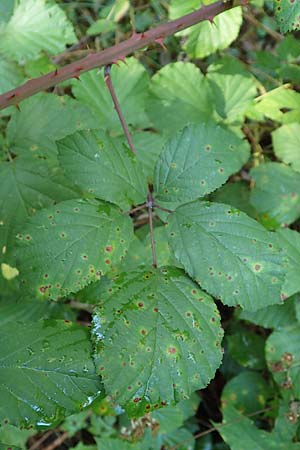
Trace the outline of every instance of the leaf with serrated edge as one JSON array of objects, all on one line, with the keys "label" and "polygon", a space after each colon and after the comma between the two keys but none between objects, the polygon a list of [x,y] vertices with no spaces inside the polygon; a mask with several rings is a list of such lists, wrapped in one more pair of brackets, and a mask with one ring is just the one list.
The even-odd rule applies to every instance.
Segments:
[{"label": "leaf with serrated edge", "polygon": [[287,124],[280,127],[273,132],[272,133],[272,139],[273,143],[274,151],[277,157],[287,164],[291,164],[292,169],[296,171],[296,172],[300,172],[300,154],[299,150],[300,144],[300,123],[290,123],[292,124]]},{"label": "leaf with serrated edge", "polygon": [[156,164],[154,179],[155,197],[159,201],[181,204],[206,195],[224,184],[230,175],[238,171],[249,158],[249,145],[230,131],[226,130],[211,122],[203,125],[190,125],[167,143]]},{"label": "leaf with serrated edge", "polygon": [[78,132],[62,140],[57,143],[59,151],[59,159],[61,166],[64,170],[67,177],[81,188],[94,196],[117,204],[121,207],[128,209],[131,205],[145,202],[147,197],[147,186],[142,167],[130,150],[124,146],[119,141],[115,141],[103,132],[87,132]]},{"label": "leaf with serrated edge", "polygon": [[76,292],[93,281],[99,280],[102,274],[106,273],[110,268],[124,258],[132,238],[132,224],[130,218],[123,214],[114,206],[98,202],[79,200],[73,200],[60,203],[53,207],[38,212],[17,235],[18,245],[17,253],[18,261],[17,266],[20,272],[20,278],[24,284],[24,288],[27,288],[39,297],[56,299],[72,292]]},{"label": "leaf with serrated edge", "polygon": [[26,59],[35,59],[42,50],[53,54],[61,52],[65,49],[65,45],[76,42],[76,36],[71,23],[64,12],[58,5],[52,4],[43,0],[20,0],[20,2],[16,2],[16,6],[12,16],[7,24],[0,29],[0,51],[9,57],[17,60]]},{"label": "leaf with serrated edge", "polygon": [[250,199],[252,204],[257,210],[257,211],[274,219],[280,224],[289,224],[294,222],[300,215],[300,174],[294,171],[289,167],[277,162],[268,162],[252,169],[250,174],[255,183],[251,193]]},{"label": "leaf with serrated edge", "polygon": [[285,278],[284,255],[280,248],[273,243],[272,233],[245,214],[227,205],[221,204],[197,201],[180,207],[172,214],[170,214],[168,227],[169,241],[176,257],[186,270],[203,288],[229,306],[239,305],[248,310],[253,311],[269,305],[281,302],[281,287]]},{"label": "leaf with serrated edge", "polygon": [[300,326],[299,325],[284,328],[273,332],[269,337],[266,343],[266,358],[269,369],[273,375],[274,379],[281,388],[283,395],[293,396],[298,399],[300,395],[300,369],[299,365],[300,353]]},{"label": "leaf with serrated edge", "polygon": [[280,30],[283,34],[289,31],[300,30],[300,7],[299,3],[294,0],[275,0],[274,3],[275,16],[280,28]]},{"label": "leaf with serrated edge", "polygon": [[299,274],[300,260],[300,233],[296,231],[285,228],[286,229],[281,229],[276,232],[277,242],[278,245],[285,249],[286,254],[289,262],[288,266],[286,270],[286,279],[283,288],[283,292],[285,297],[289,297],[299,292],[300,292],[300,278]]},{"label": "leaf with serrated edge", "polygon": [[221,363],[222,355],[220,343],[223,335],[218,311],[211,297],[201,291],[196,284],[179,269],[172,267],[164,267],[159,269],[142,269],[132,272],[120,274],[102,297],[102,306],[94,316],[93,329],[97,344],[96,363],[107,391],[131,416],[138,416],[165,405],[176,403],[182,399],[187,398],[196,390],[206,386]]},{"label": "leaf with serrated edge", "polygon": [[0,412],[0,420],[2,424],[7,420],[14,425],[39,425],[50,426],[65,416],[82,408],[85,404],[89,404],[100,388],[99,378],[97,377],[91,356],[91,347],[86,329],[65,321],[45,320],[47,321],[7,323],[1,326],[0,335],[1,344],[0,357],[0,395],[1,399]]}]

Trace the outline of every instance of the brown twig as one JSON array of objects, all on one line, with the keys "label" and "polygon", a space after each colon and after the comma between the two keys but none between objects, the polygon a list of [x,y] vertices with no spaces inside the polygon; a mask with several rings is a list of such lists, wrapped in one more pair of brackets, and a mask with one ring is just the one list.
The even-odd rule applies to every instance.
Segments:
[{"label": "brown twig", "polygon": [[58,447],[69,437],[69,433],[67,432],[65,432],[62,434],[49,445],[47,447],[46,446],[44,450],[54,450]]},{"label": "brown twig", "polygon": [[105,65],[104,76],[105,82],[108,88],[114,104],[115,109],[117,113],[124,132],[128,142],[130,148],[132,152],[136,155],[136,150],[134,146],[132,138],[129,131],[128,126],[122,113],[119,102],[114,89],[112,82],[110,73],[111,71],[111,65],[107,65],[106,67]]},{"label": "brown twig", "polygon": [[34,442],[29,448],[29,450],[39,450],[42,443],[52,434],[53,434],[53,430],[49,430],[41,436],[41,438]]},{"label": "brown twig", "polygon": [[248,12],[244,11],[243,15],[247,21],[256,27],[260,28],[266,32],[268,34],[275,40],[278,42],[281,42],[284,38],[284,36],[268,27],[258,20],[257,21],[256,17]]},{"label": "brown twig", "polygon": [[221,0],[206,6],[201,6],[201,8],[189,14],[167,23],[162,24],[143,33],[134,33],[131,38],[116,45],[97,53],[90,54],[84,58],[37,78],[31,79],[21,86],[17,88],[0,95],[0,110],[12,105],[17,105],[23,100],[41,91],[45,90],[71,78],[77,78],[83,73],[93,69],[112,64],[137,50],[145,47],[151,43],[156,42],[161,43],[164,38],[198,23],[205,20],[213,21],[215,16],[240,4],[245,4],[245,0]]},{"label": "brown twig", "polygon": [[139,211],[147,207],[147,203],[145,203],[137,207],[125,212],[124,214],[128,214],[129,215]]},{"label": "brown twig", "polygon": [[157,269],[157,260],[156,247],[154,234],[153,217],[153,211],[154,201],[152,193],[152,186],[149,185],[148,188],[147,204],[148,210],[149,219],[150,235],[151,245],[152,255],[153,267]]}]

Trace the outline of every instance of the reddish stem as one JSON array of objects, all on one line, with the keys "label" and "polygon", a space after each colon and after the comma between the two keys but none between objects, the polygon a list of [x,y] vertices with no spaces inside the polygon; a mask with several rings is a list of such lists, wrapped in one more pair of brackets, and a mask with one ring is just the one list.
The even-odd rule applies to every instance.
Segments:
[{"label": "reddish stem", "polygon": [[0,110],[12,105],[17,105],[21,101],[39,92],[47,89],[71,78],[78,77],[83,73],[95,68],[112,64],[137,50],[142,48],[152,43],[205,20],[211,20],[217,15],[225,11],[234,7],[245,3],[244,0],[220,0],[207,6],[203,6],[194,12],[164,24],[158,26],[140,34],[134,33],[131,38],[116,45],[97,53],[90,54],[84,58],[63,67],[40,77],[32,79],[21,86],[17,88],[0,95]]}]

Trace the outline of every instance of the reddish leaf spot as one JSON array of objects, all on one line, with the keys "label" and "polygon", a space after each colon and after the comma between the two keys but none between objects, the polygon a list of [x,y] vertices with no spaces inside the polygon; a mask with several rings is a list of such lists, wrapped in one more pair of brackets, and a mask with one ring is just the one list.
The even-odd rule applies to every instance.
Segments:
[{"label": "reddish leaf spot", "polygon": [[261,269],[261,265],[260,264],[256,264],[254,267],[255,271],[260,271]]},{"label": "reddish leaf spot", "polygon": [[105,262],[106,265],[110,265],[111,263],[112,262],[108,259],[106,259]]},{"label": "reddish leaf spot", "polygon": [[174,347],[169,347],[168,349],[168,353],[172,354],[176,354],[177,353],[177,349]]},{"label": "reddish leaf spot", "polygon": [[157,313],[159,311],[157,307],[153,308],[153,311]]},{"label": "reddish leaf spot", "polygon": [[141,401],[141,398],[137,397],[132,400],[134,401],[132,402],[137,403]]},{"label": "reddish leaf spot", "polygon": [[109,253],[110,252],[112,252],[113,248],[112,246],[106,246],[105,249],[105,251]]},{"label": "reddish leaf spot", "polygon": [[138,303],[138,307],[142,308],[144,305],[144,303],[140,302]]}]

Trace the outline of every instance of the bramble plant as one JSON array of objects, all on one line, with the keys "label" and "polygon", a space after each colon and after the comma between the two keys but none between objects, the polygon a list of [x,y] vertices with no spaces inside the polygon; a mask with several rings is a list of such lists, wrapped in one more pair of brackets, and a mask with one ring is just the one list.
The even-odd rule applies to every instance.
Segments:
[{"label": "bramble plant", "polygon": [[[51,446],[57,449],[67,438],[78,450],[111,449],[269,449],[300,450],[300,302],[300,239],[299,235],[300,197],[299,43],[291,33],[285,37],[276,31],[270,3],[256,0],[249,7],[242,1],[220,1],[199,6],[199,0],[139,3],[136,9],[126,0],[111,2],[74,2],[39,0],[3,1],[0,6],[0,190],[1,194],[0,233],[1,264],[0,285],[0,450],[26,448],[26,440],[38,431],[59,428],[63,433]],[[290,0],[274,0],[274,14],[282,33],[299,29],[300,5]],[[243,17],[251,25],[239,47],[228,49],[241,32]],[[214,421],[213,428],[197,424],[197,408],[201,419]],[[210,389],[216,411],[209,411]],[[86,430],[89,440],[78,437],[79,430]],[[224,442],[210,437],[217,430]],[[42,444],[33,437],[32,449]],[[114,35],[123,37],[114,46]]]}]

